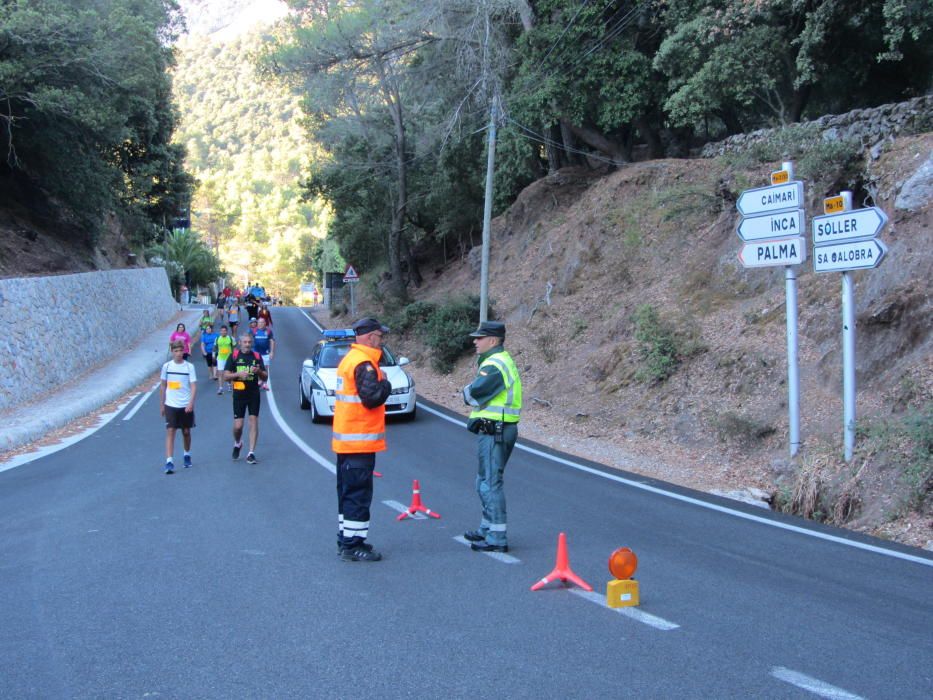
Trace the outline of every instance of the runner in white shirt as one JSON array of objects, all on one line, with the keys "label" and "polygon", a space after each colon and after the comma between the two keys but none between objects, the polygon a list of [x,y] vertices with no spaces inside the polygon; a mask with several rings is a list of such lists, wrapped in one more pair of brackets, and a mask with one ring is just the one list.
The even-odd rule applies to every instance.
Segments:
[{"label": "runner in white shirt", "polygon": [[166,453],[165,474],[174,474],[173,456],[176,430],[182,429],[184,449],[184,468],[192,467],[191,453],[191,428],[195,427],[194,405],[197,386],[195,366],[184,359],[184,342],[177,340],[171,343],[172,359],[164,364],[161,371],[160,394],[160,414],[166,418]]}]

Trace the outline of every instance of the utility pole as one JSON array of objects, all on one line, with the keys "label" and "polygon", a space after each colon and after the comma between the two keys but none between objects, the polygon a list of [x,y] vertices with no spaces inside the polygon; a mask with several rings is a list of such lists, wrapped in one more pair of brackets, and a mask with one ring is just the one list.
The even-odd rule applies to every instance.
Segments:
[{"label": "utility pole", "polygon": [[493,190],[496,135],[497,107],[497,98],[493,97],[488,132],[488,149],[484,209],[482,244],[480,295],[480,322],[488,320],[488,276]]}]

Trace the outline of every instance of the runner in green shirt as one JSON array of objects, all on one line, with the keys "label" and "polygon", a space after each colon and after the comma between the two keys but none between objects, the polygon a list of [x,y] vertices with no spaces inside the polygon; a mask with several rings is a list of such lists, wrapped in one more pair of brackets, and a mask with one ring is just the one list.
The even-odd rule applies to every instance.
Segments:
[{"label": "runner in green shirt", "polygon": [[[214,352],[216,359],[216,366],[221,369],[225,367],[228,359],[232,353],[234,345],[233,337],[228,334],[228,329],[227,325],[222,325],[220,329],[220,334],[217,338],[214,344]],[[224,384],[223,373],[221,372],[219,378],[219,384],[217,394],[220,395],[224,392]]]}]

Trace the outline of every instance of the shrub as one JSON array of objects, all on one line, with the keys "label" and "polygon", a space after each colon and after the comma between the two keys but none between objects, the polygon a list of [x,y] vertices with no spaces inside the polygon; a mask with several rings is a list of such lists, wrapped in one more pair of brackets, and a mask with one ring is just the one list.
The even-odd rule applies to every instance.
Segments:
[{"label": "shrub", "polygon": [[635,315],[635,338],[640,344],[640,352],[643,362],[643,368],[635,375],[641,381],[662,382],[673,374],[679,362],[677,342],[673,330],[661,320],[653,306],[646,304],[637,308]]},{"label": "shrub", "polygon": [[470,333],[477,327],[479,318],[479,297],[471,295],[453,299],[436,307],[428,314],[426,309],[420,310],[427,314],[423,323],[426,344],[433,350],[432,365],[437,371],[447,374],[451,371],[456,360],[471,347]]}]

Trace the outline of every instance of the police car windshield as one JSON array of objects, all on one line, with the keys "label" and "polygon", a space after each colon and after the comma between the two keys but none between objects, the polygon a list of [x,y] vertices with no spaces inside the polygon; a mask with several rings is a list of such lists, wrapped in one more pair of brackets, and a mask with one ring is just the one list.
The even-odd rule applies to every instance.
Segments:
[{"label": "police car windshield", "polygon": [[[323,368],[336,368],[342,359],[350,349],[350,343],[339,342],[341,343],[327,343],[321,351],[319,367]],[[397,360],[388,348],[384,346],[383,351],[383,356],[379,366],[397,366]]]}]

